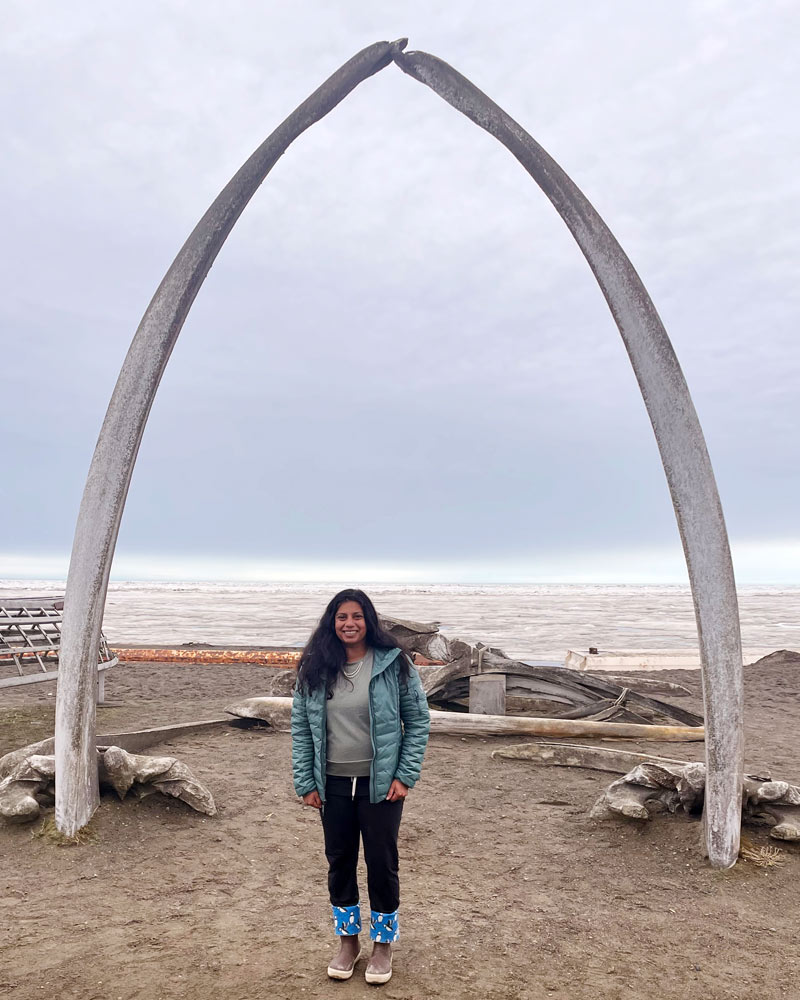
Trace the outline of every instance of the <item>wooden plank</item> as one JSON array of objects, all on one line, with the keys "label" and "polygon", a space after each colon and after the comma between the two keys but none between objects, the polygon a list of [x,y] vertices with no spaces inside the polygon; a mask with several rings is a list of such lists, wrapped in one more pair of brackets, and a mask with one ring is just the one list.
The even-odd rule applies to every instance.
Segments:
[{"label": "wooden plank", "polygon": [[0,612],[4,609],[11,610],[29,609],[38,610],[43,609],[47,611],[55,610],[60,612],[63,608],[64,595],[48,595],[40,596],[27,596],[16,598],[12,598],[6,597],[0,598]]},{"label": "wooden plank", "polygon": [[[13,687],[21,685],[49,681],[58,681],[58,671],[55,670],[28,675],[16,676],[9,678],[0,679],[0,688],[9,687]],[[104,671],[118,664],[118,659],[114,656],[111,660],[100,662],[97,667],[98,671]]]},{"label": "wooden plank", "polygon": [[469,677],[469,712],[473,714],[505,716],[506,712],[506,677],[502,674],[478,674]]},{"label": "wooden plank", "polygon": [[57,680],[58,675],[58,671],[54,670],[31,675],[15,676],[8,678],[0,679],[0,688],[13,687],[33,683]]},{"label": "wooden plank", "polygon": [[0,659],[7,659],[13,657],[45,655],[58,652],[58,641],[54,644],[27,645],[21,646],[13,646],[9,644],[4,644],[0,645]]}]

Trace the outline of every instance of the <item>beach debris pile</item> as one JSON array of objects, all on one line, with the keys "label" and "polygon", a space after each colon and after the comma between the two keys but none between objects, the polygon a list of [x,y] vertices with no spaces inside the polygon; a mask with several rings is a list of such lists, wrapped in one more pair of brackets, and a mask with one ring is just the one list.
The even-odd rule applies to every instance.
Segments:
[{"label": "beach debris pile", "polygon": [[[530,663],[511,659],[499,649],[444,636],[436,625],[383,617],[382,624],[401,648],[413,656],[429,703],[447,710],[431,712],[431,732],[465,736],[520,735],[555,737],[609,737],[673,741],[703,741],[703,718],[687,710],[650,697],[607,679],[547,662]],[[297,676],[293,670],[264,683],[265,695],[244,699],[226,707],[226,712],[239,718],[263,721],[278,729],[287,729],[290,723],[291,689]],[[492,677],[501,681],[502,695],[499,712],[471,710],[472,681]],[[519,710],[519,715],[506,714],[506,706]]]},{"label": "beach debris pile", "polygon": [[[216,808],[210,791],[196,779],[188,767],[173,757],[154,757],[129,753],[118,746],[97,747],[97,758],[100,787],[112,789],[122,799],[130,792],[139,799],[157,792],[179,799],[196,811],[209,815],[216,815]],[[38,818],[42,807],[51,806],[55,800],[55,755],[36,752],[43,747],[41,743],[21,748],[0,758],[0,817],[11,823],[31,822]]]},{"label": "beach debris pile", "polygon": [[690,711],[654,698],[609,679],[546,662],[524,662],[512,659],[501,650],[478,643],[474,645],[442,634],[437,625],[382,617],[382,624],[406,651],[413,654],[428,700],[444,708],[463,711],[469,702],[470,677],[487,674],[504,675],[506,704],[517,713],[559,719],[630,722],[635,724],[703,726],[703,719]]},{"label": "beach debris pile", "polygon": [[[618,816],[645,821],[656,813],[681,811],[700,816],[704,805],[706,774],[706,765],[698,762],[682,763],[657,762],[652,760],[638,764],[624,776],[612,782],[595,804],[591,812],[592,819],[604,819]],[[800,842],[800,788],[785,781],[774,781],[768,776],[745,775],[742,784],[742,822],[771,825],[770,837],[785,841]]]}]

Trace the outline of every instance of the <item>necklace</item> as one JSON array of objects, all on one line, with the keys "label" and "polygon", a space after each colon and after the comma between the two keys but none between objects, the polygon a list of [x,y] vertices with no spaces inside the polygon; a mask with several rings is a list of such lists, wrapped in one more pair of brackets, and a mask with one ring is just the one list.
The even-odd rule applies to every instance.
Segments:
[{"label": "necklace", "polygon": [[350,671],[347,670],[347,664],[342,668],[342,672],[347,679],[352,680],[356,678],[360,672],[365,661],[366,655],[352,665]]}]

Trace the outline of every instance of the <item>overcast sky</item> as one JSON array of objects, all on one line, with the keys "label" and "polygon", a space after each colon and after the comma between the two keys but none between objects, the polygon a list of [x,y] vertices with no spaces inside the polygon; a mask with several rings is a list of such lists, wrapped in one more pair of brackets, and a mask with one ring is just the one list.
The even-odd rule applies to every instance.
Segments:
[{"label": "overcast sky", "polygon": [[[400,38],[453,64],[516,118],[561,164],[599,210],[640,273],[676,347],[709,444],[741,581],[800,583],[800,353],[798,346],[800,232],[799,7],[774,0],[643,3],[639,0],[433,4],[428,2],[270,3],[161,0],[117,3],[5,0],[0,31],[0,92],[4,137],[0,182],[4,226],[0,328],[3,364],[0,577],[63,574],[89,461],[120,365],[146,305],[183,241],[230,176],[290,111],[353,53],[375,40]],[[649,421],[618,333],[586,263],[551,205],[506,150],[392,65],[365,83],[290,148],[244,212],[198,296],[166,372],[142,444],[120,533],[115,575],[399,579],[683,579],[676,525]]]}]

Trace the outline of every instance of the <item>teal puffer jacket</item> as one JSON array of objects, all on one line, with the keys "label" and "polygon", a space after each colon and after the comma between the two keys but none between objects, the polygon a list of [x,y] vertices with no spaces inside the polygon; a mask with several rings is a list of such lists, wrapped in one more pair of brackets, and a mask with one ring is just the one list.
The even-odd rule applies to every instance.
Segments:
[{"label": "teal puffer jacket", "polygon": [[[374,650],[373,670],[369,686],[369,703],[373,756],[370,772],[370,801],[376,803],[385,799],[393,779],[397,778],[408,787],[412,787],[419,777],[430,728],[430,714],[418,672],[411,666],[408,684],[399,681],[400,649]],[[316,789],[324,802],[327,755],[327,692],[324,685],[311,692],[302,691],[299,684],[294,694],[291,721],[292,743],[292,765],[295,791],[301,797]]]}]

